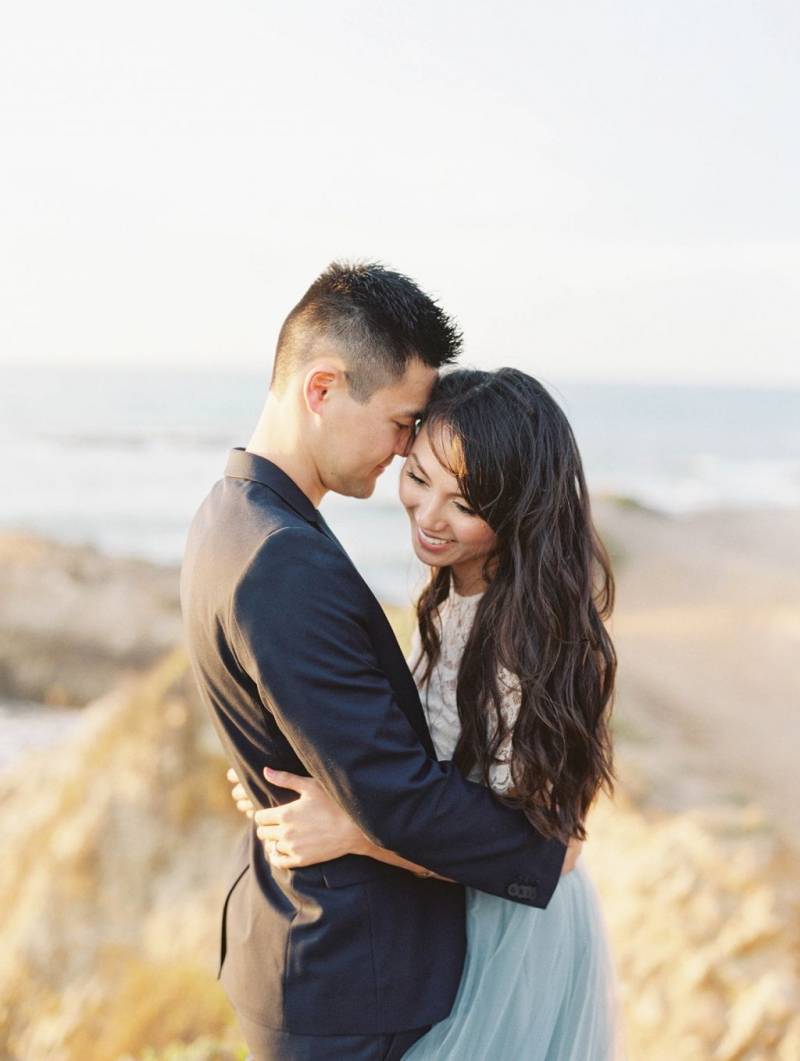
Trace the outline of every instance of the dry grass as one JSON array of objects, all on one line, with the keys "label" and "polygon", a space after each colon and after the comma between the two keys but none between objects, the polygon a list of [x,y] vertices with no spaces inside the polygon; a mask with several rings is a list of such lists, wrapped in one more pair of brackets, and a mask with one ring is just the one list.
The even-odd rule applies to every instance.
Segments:
[{"label": "dry grass", "polygon": [[[3,912],[0,982],[0,1058],[58,1061],[239,1061],[244,1056],[232,1013],[214,976],[223,881],[220,873],[241,822],[232,806],[216,739],[193,694],[183,653],[175,651],[137,680],[89,708],[84,731],[64,749],[35,758],[0,780],[0,908]],[[625,796],[596,808],[587,856],[603,899],[618,962],[631,1061],[793,1061],[800,1056],[800,915],[798,858],[748,805],[668,811],[645,798],[647,777],[642,776],[635,801]],[[618,731],[623,779],[631,759],[656,739],[641,717],[633,715]],[[407,643],[414,618],[409,610],[389,610],[402,642]]]},{"label": "dry grass", "polygon": [[214,976],[221,894],[220,863],[226,860],[240,820],[232,805],[216,740],[191,691],[184,654],[176,650],[138,681],[93,706],[75,743],[56,753],[31,758],[0,785],[0,838],[9,856],[0,866],[0,909],[4,910],[3,951],[0,955],[0,1005],[6,1016],[0,1028],[0,1056],[14,1058],[48,1057],[56,1061],[104,1061],[151,1045],[160,1049],[204,1035],[218,1040],[233,1023],[233,1014]]}]

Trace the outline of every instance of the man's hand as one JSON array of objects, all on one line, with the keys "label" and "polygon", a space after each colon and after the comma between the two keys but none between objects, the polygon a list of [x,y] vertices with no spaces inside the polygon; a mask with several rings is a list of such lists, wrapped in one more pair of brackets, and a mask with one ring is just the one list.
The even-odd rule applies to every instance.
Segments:
[{"label": "man's hand", "polygon": [[573,838],[569,842],[561,872],[561,877],[574,870],[581,852],[583,846],[583,842]]},{"label": "man's hand", "polygon": [[258,825],[257,834],[264,843],[265,852],[272,866],[282,868],[297,868],[331,860],[349,853],[363,853],[368,843],[365,836],[344,811],[315,779],[264,768],[265,779],[273,785],[300,793],[300,798],[290,803],[275,807],[256,810],[254,817]]}]

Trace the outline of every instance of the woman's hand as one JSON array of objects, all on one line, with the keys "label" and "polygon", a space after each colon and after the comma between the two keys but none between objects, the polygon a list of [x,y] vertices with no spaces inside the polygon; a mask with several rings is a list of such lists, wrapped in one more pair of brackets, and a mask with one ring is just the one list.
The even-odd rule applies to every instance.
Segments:
[{"label": "woman's hand", "polygon": [[301,797],[292,803],[256,811],[232,767],[226,775],[233,786],[232,795],[238,809],[258,823],[257,835],[264,841],[265,854],[272,865],[283,868],[296,868],[329,860],[350,853],[358,854],[408,871],[420,877],[432,877],[445,882],[449,879],[374,844],[367,838],[316,780],[264,768],[264,775],[270,783],[299,792]]},{"label": "woman's hand", "polygon": [[256,810],[254,817],[258,825],[257,834],[264,844],[265,851],[272,866],[282,868],[297,868],[331,860],[349,853],[365,853],[368,842],[359,828],[315,779],[264,768],[265,779],[273,785],[301,793],[298,799],[284,805]]},{"label": "woman's hand", "polygon": [[231,768],[227,771],[226,776],[233,786],[231,794],[238,810],[246,814],[247,817],[252,819],[254,815],[255,809],[244,788],[240,783],[238,776],[234,770]]}]

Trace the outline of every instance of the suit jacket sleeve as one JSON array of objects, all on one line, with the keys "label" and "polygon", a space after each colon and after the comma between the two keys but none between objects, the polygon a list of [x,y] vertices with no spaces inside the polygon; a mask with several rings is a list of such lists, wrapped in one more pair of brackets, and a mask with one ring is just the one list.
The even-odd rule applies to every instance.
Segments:
[{"label": "suit jacket sleeve", "polygon": [[310,775],[318,779],[372,840],[408,859],[472,887],[534,906],[546,906],[557,884],[565,851],[564,844],[540,837],[521,812],[502,806],[485,787],[465,780],[451,763],[438,763],[426,753],[396,699],[388,679],[379,667],[366,623],[369,612],[366,587],[355,578],[346,556],[325,536],[311,527],[278,529],[261,546],[238,585],[232,603],[232,636],[240,663],[257,686],[259,695]]}]

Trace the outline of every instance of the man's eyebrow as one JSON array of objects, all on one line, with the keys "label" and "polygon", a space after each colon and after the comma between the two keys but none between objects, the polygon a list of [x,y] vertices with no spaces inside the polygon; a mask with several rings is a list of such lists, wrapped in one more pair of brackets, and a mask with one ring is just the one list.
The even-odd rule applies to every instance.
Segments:
[{"label": "man's eyebrow", "polygon": [[422,411],[407,411],[397,414],[399,418],[403,419],[407,418],[415,422],[417,420],[422,416]]}]

